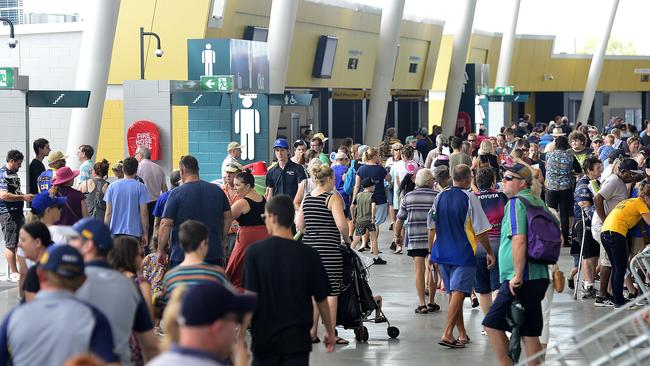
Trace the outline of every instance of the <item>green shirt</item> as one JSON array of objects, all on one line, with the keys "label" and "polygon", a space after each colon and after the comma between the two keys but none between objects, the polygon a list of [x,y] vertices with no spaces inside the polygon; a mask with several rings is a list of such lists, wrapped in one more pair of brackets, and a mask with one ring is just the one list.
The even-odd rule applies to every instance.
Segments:
[{"label": "green shirt", "polygon": [[319,155],[319,159],[322,163],[323,164],[328,166],[330,165],[330,161],[328,155],[322,152]]},{"label": "green shirt", "polygon": [[[515,268],[512,253],[512,235],[527,235],[527,221],[525,205],[519,200],[515,199],[510,199],[506,205],[504,211],[504,216],[502,220],[501,229],[500,244],[498,256],[498,264],[501,282],[512,279],[515,274]],[[549,279],[547,265],[534,263],[526,262],[522,280]],[[530,189],[525,189],[516,194],[526,199],[533,205],[538,206],[545,206],[545,203],[538,197],[534,195]]]},{"label": "green shirt", "polygon": [[362,191],[357,194],[353,203],[356,205],[355,212],[355,219],[358,224],[364,224],[372,221],[372,214],[373,192]]}]

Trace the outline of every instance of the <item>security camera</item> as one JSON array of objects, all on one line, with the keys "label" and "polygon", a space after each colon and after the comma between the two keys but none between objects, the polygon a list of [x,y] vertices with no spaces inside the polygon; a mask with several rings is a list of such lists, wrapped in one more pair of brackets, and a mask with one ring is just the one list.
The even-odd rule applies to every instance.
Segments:
[{"label": "security camera", "polygon": [[18,42],[17,39],[13,38],[8,38],[6,42],[10,48],[15,48]]},{"label": "security camera", "polygon": [[154,53],[155,53],[156,57],[162,57],[164,53],[162,49],[156,49]]}]

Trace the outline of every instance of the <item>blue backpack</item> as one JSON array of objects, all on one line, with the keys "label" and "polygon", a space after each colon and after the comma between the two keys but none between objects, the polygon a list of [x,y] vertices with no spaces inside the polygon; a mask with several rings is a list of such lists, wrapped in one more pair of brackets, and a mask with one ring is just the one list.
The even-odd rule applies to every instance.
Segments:
[{"label": "blue backpack", "polygon": [[546,210],[543,206],[537,206],[533,205],[527,200],[519,196],[512,197],[518,199],[523,203],[526,208],[527,226],[527,257],[529,262],[541,264],[556,264],[559,258],[562,245],[560,228],[551,213]]},{"label": "blue backpack", "polygon": [[354,167],[355,165],[355,160],[352,160],[348,169],[345,174],[345,178],[343,188],[344,192],[350,196],[352,196],[355,184],[355,179],[356,171]]}]

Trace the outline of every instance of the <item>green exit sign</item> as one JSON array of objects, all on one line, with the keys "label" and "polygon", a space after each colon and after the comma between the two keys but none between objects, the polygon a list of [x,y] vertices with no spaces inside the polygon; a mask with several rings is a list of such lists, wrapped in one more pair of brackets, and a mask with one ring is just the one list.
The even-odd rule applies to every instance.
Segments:
[{"label": "green exit sign", "polygon": [[5,88],[9,89],[14,87],[14,68],[6,67],[0,67],[0,88]]},{"label": "green exit sign", "polygon": [[217,75],[215,76],[201,76],[200,81],[200,87],[202,91],[233,92],[233,75]]},{"label": "green exit sign", "polygon": [[514,93],[514,87],[512,86],[498,86],[494,88],[494,94],[497,95],[513,95]]}]

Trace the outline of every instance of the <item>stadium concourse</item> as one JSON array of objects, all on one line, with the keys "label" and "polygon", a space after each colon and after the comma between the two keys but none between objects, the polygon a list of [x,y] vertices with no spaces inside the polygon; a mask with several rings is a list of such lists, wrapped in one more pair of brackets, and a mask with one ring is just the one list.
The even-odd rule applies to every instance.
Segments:
[{"label": "stadium concourse", "polygon": [[[414,316],[412,306],[412,300],[415,296],[415,291],[412,285],[412,266],[410,257],[388,254],[386,258],[390,265],[379,267],[370,267],[370,284],[374,293],[382,296],[385,304],[384,311],[392,325],[399,328],[400,334],[397,339],[391,339],[387,334],[385,323],[367,323],[369,338],[367,343],[359,343],[352,341],[349,345],[337,348],[334,353],[327,353],[324,347],[319,344],[314,345],[309,364],[317,366],[340,365],[424,365],[433,362],[437,365],[470,365],[481,359],[488,364],[492,364],[494,358],[488,337],[481,335],[483,315],[478,307],[473,309],[468,298],[465,302],[463,309],[472,345],[461,351],[443,348],[437,346],[437,336],[441,333],[446,315],[447,306],[442,294],[435,295],[442,308],[440,312]],[[589,324],[610,311],[606,308],[597,308],[591,303],[573,299],[573,292],[567,289],[564,293],[555,295],[551,315],[551,323],[550,346],[571,335],[582,326]],[[16,284],[4,284],[0,289],[0,316],[4,317],[19,302]],[[564,250],[561,257],[560,268],[567,268],[571,266],[568,250]],[[380,240],[380,248],[386,250],[390,242],[387,227]],[[339,332],[344,338],[353,339],[353,331],[339,328]]]}]

